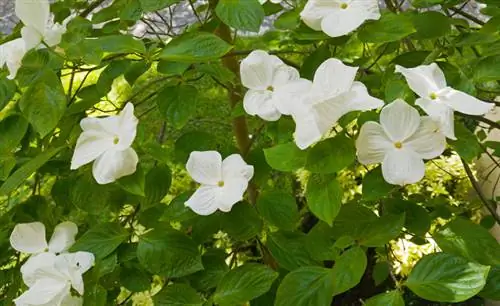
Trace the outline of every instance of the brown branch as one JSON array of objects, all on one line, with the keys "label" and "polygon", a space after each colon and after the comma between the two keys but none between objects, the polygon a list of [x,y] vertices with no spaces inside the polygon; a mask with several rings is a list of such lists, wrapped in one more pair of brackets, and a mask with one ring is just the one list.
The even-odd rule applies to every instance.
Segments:
[{"label": "brown branch", "polygon": [[79,16],[85,18],[95,9],[105,2],[107,0],[96,0],[87,7]]}]

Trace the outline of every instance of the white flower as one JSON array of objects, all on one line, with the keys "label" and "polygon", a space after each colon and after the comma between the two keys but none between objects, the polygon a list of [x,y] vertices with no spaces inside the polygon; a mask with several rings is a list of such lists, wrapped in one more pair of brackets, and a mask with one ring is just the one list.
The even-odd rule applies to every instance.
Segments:
[{"label": "white flower", "polygon": [[245,111],[251,115],[257,115],[263,119],[269,121],[275,121],[279,119],[282,114],[288,114],[286,108],[288,104],[294,102],[287,100],[294,95],[290,91],[296,86],[286,86],[293,83],[308,81],[301,79],[299,73],[296,69],[285,64],[277,57],[259,49],[250,53],[241,63],[240,69],[241,79],[243,86],[249,89],[245,95],[243,103]]},{"label": "white flower", "polygon": [[52,253],[53,258],[51,264],[47,264],[37,269],[34,273],[34,282],[28,285],[29,289],[13,301],[19,306],[41,305],[46,306],[71,306],[82,305],[83,299],[71,296],[71,287],[82,296],[84,293],[84,284],[82,275],[91,268],[94,264],[95,259],[93,254],[88,252],[78,252],[74,253],[67,253],[56,256]]},{"label": "white flower", "polygon": [[[351,111],[364,111],[378,108],[384,105],[383,101],[370,96],[365,85],[360,82],[354,81],[358,68],[344,65],[340,60],[332,58],[322,63],[315,73],[314,80],[307,85],[301,85],[300,89],[303,93],[302,99],[302,103],[293,103],[290,107],[290,112],[296,124],[296,129],[294,135],[297,146],[302,149],[306,148],[320,140],[322,136],[332,128],[342,116]],[[299,91],[299,87],[295,90]]]},{"label": "white flower", "polygon": [[54,46],[60,43],[62,36],[66,31],[65,25],[53,24],[50,9],[50,5],[49,1],[43,0],[16,0],[15,7],[15,12],[18,18],[23,22],[24,26],[21,30],[21,34],[26,44],[27,50],[37,48],[43,41],[50,47]]},{"label": "white flower", "polygon": [[362,164],[382,163],[382,173],[384,178],[388,183],[402,186],[418,182],[424,177],[425,171],[424,159],[431,159],[441,155],[445,148],[446,142],[445,136],[440,132],[438,123],[428,116],[420,117],[418,111],[402,100],[398,99],[382,109],[380,116],[380,124],[373,122],[366,122],[362,127],[356,143],[358,158]]},{"label": "white flower", "polygon": [[136,132],[138,120],[134,115],[134,105],[128,102],[120,114],[104,118],[86,118],[81,121],[80,125],[83,131],[78,139],[71,164],[71,169],[73,170],[94,161],[93,168],[93,173],[94,177],[99,184],[106,184],[111,183],[120,178],[135,173],[138,160],[138,156],[131,146],[136,136]]},{"label": "white flower", "polygon": [[25,41],[21,38],[16,39],[0,45],[0,68],[6,65],[10,73],[7,79],[14,79],[16,76],[18,71],[21,66],[23,58],[27,51]]},{"label": "white flower", "polygon": [[[276,4],[278,4],[282,2],[284,0],[269,0],[270,2]],[[265,4],[268,0],[259,0],[260,4]]]},{"label": "white flower", "polygon": [[435,62],[431,64],[419,66],[415,68],[405,68],[400,66],[396,66],[396,72],[403,74],[409,86],[420,98],[416,100],[416,105],[420,106],[426,113],[441,124],[442,131],[449,139],[456,139],[454,132],[454,111],[471,115],[484,115],[494,108],[494,104],[484,102],[463,92],[459,91],[447,86],[446,80],[443,72]]},{"label": "white flower", "polygon": [[253,178],[254,170],[253,166],[246,164],[239,154],[235,154],[228,156],[223,162],[221,155],[215,151],[210,151],[200,152],[196,151],[191,153],[186,166],[188,172],[193,179],[201,185],[186,203],[194,212],[200,215],[209,215],[218,210],[225,212],[229,212],[234,204],[242,200],[244,193],[248,186],[248,182]]},{"label": "white flower", "polygon": [[322,31],[331,37],[337,37],[345,35],[355,30],[359,27],[367,20],[376,20],[380,18],[380,13],[377,0],[309,0],[300,15],[305,24],[315,30]]}]

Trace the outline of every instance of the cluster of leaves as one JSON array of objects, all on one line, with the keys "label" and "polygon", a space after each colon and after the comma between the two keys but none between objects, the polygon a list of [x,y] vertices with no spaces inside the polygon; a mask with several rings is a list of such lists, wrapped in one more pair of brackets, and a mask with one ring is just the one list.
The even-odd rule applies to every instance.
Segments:
[{"label": "cluster of leaves", "polygon": [[[360,68],[359,77],[373,95],[389,103],[399,97],[413,105],[415,97],[402,77],[394,72],[394,66],[414,67],[435,60],[443,70],[450,86],[489,101],[500,93],[500,9],[494,0],[486,1],[485,13],[494,16],[486,23],[462,11],[463,0],[413,0],[410,10],[397,1],[387,0],[380,20],[368,21],[354,33],[333,39],[304,25],[298,17],[306,1],[289,1],[283,6],[269,2],[261,6],[257,0],[212,0],[196,7],[197,22],[180,31],[171,24],[178,0],[115,0],[107,7],[97,11],[100,1],[63,0],[51,6],[57,22],[75,13],[58,48],[32,50],[25,56],[15,81],[6,79],[7,71],[0,73],[0,305],[7,305],[23,288],[19,267],[24,259],[9,247],[7,238],[16,223],[42,221],[49,229],[64,220],[76,222],[82,234],[71,250],[93,252],[97,263],[85,276],[85,305],[129,304],[142,292],[149,292],[155,305],[258,305],[355,305],[361,299],[367,305],[404,305],[407,292],[433,302],[461,302],[476,296],[500,300],[500,246],[487,230],[494,224],[494,217],[484,217],[480,225],[471,221],[473,203],[467,199],[449,199],[386,184],[378,167],[359,171],[354,144],[360,125],[369,120],[379,121],[377,111],[344,115],[332,135],[307,150],[299,150],[293,142],[293,122],[288,118],[265,123],[244,113],[241,101],[244,94],[238,79],[238,59],[259,48],[278,55],[288,64],[298,68],[303,78],[309,78],[325,59],[335,57]],[[110,185],[99,185],[92,179],[90,166],[70,172],[71,155],[80,131],[79,121],[89,114],[100,115],[120,110],[126,100],[135,105],[140,122],[135,148],[141,160],[137,172]],[[199,217],[183,204],[196,187],[184,178],[183,168],[191,151],[217,150],[225,156],[238,152],[256,169],[246,200],[234,206],[231,212]],[[468,165],[489,147],[492,160],[499,154],[497,141],[484,142],[485,132],[473,133],[479,122],[488,129],[500,128],[496,121],[470,116],[456,120],[457,141],[450,141],[445,156],[459,155],[474,187],[478,186]],[[425,255],[406,277],[394,273],[391,241],[409,238],[418,245],[432,238],[442,252]],[[258,31],[266,15],[278,16],[272,30],[259,37],[235,38],[234,32]],[[144,22],[151,34],[139,38],[127,33],[137,22]],[[131,93],[124,99],[111,95],[117,82],[125,83]],[[358,185],[344,189],[341,178],[347,172],[354,175]],[[208,95],[216,95],[228,91],[217,104],[208,102]],[[162,27],[150,23],[149,17],[159,11]],[[491,209],[493,204],[481,194],[482,204]],[[20,35],[18,27],[5,41]],[[449,185],[448,192],[453,195],[454,184]],[[426,9],[440,4],[435,12]],[[352,191],[362,185],[361,193]]]}]

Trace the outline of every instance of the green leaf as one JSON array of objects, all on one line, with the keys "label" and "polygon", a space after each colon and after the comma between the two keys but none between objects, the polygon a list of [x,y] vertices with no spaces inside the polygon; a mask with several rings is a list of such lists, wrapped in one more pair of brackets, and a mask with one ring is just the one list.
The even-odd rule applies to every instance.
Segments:
[{"label": "green leaf", "polygon": [[301,150],[292,142],[288,143],[277,145],[271,148],[264,149],[265,158],[267,162],[273,169],[285,172],[291,172],[297,170],[305,166],[307,156],[306,152]]},{"label": "green leaf", "polygon": [[379,286],[381,284],[386,280],[389,275],[389,271],[390,267],[388,263],[389,262],[383,261],[376,263],[373,269],[373,275],[372,275],[374,282],[375,286]]},{"label": "green leaf", "polygon": [[358,246],[354,246],[343,253],[335,262],[335,264],[332,269],[333,279],[333,286],[334,290],[333,295],[337,295],[341,293],[345,292],[354,287],[360,282],[367,266],[367,258],[365,252]]},{"label": "green leaf", "polygon": [[300,14],[298,10],[293,10],[285,12],[278,17],[274,23],[274,27],[281,30],[292,30],[297,28],[300,24]]},{"label": "green leaf", "polygon": [[136,40],[133,36],[129,35],[111,35],[107,36],[102,36],[95,38],[87,39],[83,41],[84,47],[92,49],[98,51],[102,52],[115,53],[138,53],[142,54],[146,52],[145,46],[142,40]]},{"label": "green leaf", "polygon": [[179,284],[174,283],[170,285],[165,286],[159,293],[153,296],[153,301],[155,306],[200,306],[204,304],[200,297],[195,290],[188,285],[179,283]]},{"label": "green leaf", "polygon": [[450,140],[448,142],[455,151],[466,161],[470,163],[478,156],[482,153],[482,149],[480,145],[476,136],[461,123],[455,120],[455,135],[458,140]]},{"label": "green leaf", "polygon": [[329,44],[322,44],[317,48],[309,55],[304,58],[303,63],[300,70],[300,75],[308,79],[313,79],[315,73],[317,69],[321,64],[332,56]]},{"label": "green leaf", "polygon": [[14,172],[3,184],[0,188],[0,195],[8,195],[12,192],[28,179],[31,175],[47,162],[61,150],[65,147],[60,147],[56,148],[49,149],[40,154],[36,157],[23,165],[23,166]]},{"label": "green leaf", "polygon": [[92,270],[92,273],[95,277],[95,279],[98,279],[105,275],[112,273],[116,268],[118,265],[118,258],[116,253],[113,253],[105,258],[96,260],[96,263]]},{"label": "green leaf", "polygon": [[151,289],[152,283],[152,276],[145,271],[136,267],[132,268],[127,267],[123,267],[120,271],[120,281],[122,286],[128,290],[132,292],[141,292],[146,291]]},{"label": "green leaf", "polygon": [[273,258],[277,261],[281,268],[291,271],[304,266],[310,266],[319,265],[319,262],[311,258],[311,256],[306,246],[306,238],[305,234],[298,232],[293,233],[279,232],[270,233],[267,239],[267,246]]},{"label": "green leaf", "polygon": [[0,181],[5,181],[9,176],[11,172],[14,168],[16,165],[16,159],[13,155],[10,154],[6,155],[0,155]]},{"label": "green leaf", "polygon": [[487,281],[485,286],[481,292],[479,294],[480,297],[497,301],[500,301],[500,266],[495,266],[497,267],[492,267],[488,275]]},{"label": "green leaf", "polygon": [[469,262],[464,258],[444,253],[435,253],[423,257],[416,265],[411,272],[405,284],[412,291],[420,297],[431,301],[442,302],[462,302],[472,297],[480,292],[486,284],[487,277],[490,267],[484,266]]},{"label": "green leaf", "polygon": [[445,2],[445,0],[412,0],[411,2],[414,7],[417,8],[426,8],[441,4]]},{"label": "green leaf", "polygon": [[140,168],[140,164],[137,168],[136,172],[131,175],[126,176],[119,179],[117,183],[121,188],[130,193],[134,195],[141,196],[141,197],[145,196],[144,190],[145,186],[145,176],[141,166]]},{"label": "green leaf", "polygon": [[353,140],[348,138],[344,135],[337,135],[336,137],[327,139],[317,144],[308,151],[306,165],[306,169],[314,173],[328,174],[329,173],[336,173],[350,165],[355,161],[356,153]]},{"label": "green leaf", "polygon": [[492,235],[483,227],[463,218],[457,218],[438,231],[433,234],[433,237],[439,246],[444,252],[460,256],[483,265],[500,265],[500,245]]},{"label": "green leaf", "polygon": [[282,281],[278,289],[275,304],[275,306],[296,306],[329,305],[330,306],[334,290],[333,283],[334,274],[333,276],[332,270],[320,267],[302,267],[287,274]]},{"label": "green leaf", "polygon": [[368,201],[375,201],[385,197],[392,191],[395,187],[385,181],[382,174],[381,168],[380,166],[368,172],[364,177],[362,183],[362,194],[364,199]]},{"label": "green leaf", "polygon": [[201,260],[201,256],[198,250],[198,246],[188,237],[177,231],[169,229],[155,229],[140,236],[137,251],[137,256],[142,266],[146,268],[149,272],[171,278],[176,277],[182,277],[203,269]]},{"label": "green leaf", "polygon": [[160,112],[168,123],[172,124],[175,128],[180,129],[185,126],[191,117],[195,114],[197,109],[198,93],[196,87],[189,85],[181,85],[179,86],[172,86],[166,87],[157,95],[157,104]]},{"label": "green leaf", "polygon": [[362,42],[369,43],[385,43],[400,40],[417,31],[408,15],[402,14],[397,15],[392,13],[388,13],[381,16],[380,20],[370,21],[365,23],[358,32],[358,37]]},{"label": "green leaf", "polygon": [[77,207],[89,213],[94,214],[100,214],[103,208],[107,207],[109,204],[110,194],[110,190],[108,186],[97,184],[95,180],[90,174],[86,173],[85,175],[81,176],[70,186],[69,191],[70,198],[72,203]]},{"label": "green leaf", "polygon": [[429,11],[425,12],[416,13],[412,18],[413,23],[417,31],[414,36],[417,39],[430,39],[444,36],[451,31],[451,24],[450,20],[451,19],[439,12],[433,11]]},{"label": "green leaf", "polygon": [[483,82],[500,80],[500,55],[491,56],[481,59],[474,67],[474,79],[478,82]]},{"label": "green leaf", "polygon": [[238,30],[255,32],[259,32],[260,28],[265,16],[263,7],[258,0],[220,0],[217,5],[215,11],[216,14],[222,22],[229,26]]},{"label": "green leaf", "polygon": [[0,142],[0,153],[8,153],[14,150],[19,144],[23,138],[26,133],[28,126],[28,122],[24,118],[19,115],[12,115],[0,121],[0,134],[2,138]]},{"label": "green leaf", "polygon": [[144,12],[152,12],[160,10],[165,8],[166,7],[176,3],[180,2],[180,0],[139,0],[141,7]]},{"label": "green leaf", "polygon": [[186,133],[179,137],[175,143],[175,156],[177,160],[181,163],[185,164],[186,163],[191,152],[195,151],[199,151],[216,150],[217,148],[216,141],[215,137],[211,134],[205,132],[199,131],[195,131]]},{"label": "green leaf", "polygon": [[228,272],[219,283],[213,297],[215,302],[223,306],[227,305],[230,306],[241,304],[260,296],[267,292],[279,274],[263,264],[247,263]]},{"label": "green leaf", "polygon": [[160,56],[161,59],[178,62],[185,62],[189,63],[209,61],[220,58],[231,50],[232,46],[218,37],[210,33],[202,32],[194,32],[192,33],[188,33],[174,39],[161,51]]},{"label": "green leaf", "polygon": [[42,138],[48,135],[58,124],[66,109],[66,96],[62,85],[58,76],[52,70],[45,70],[40,75],[30,86],[26,92],[23,95],[19,103],[20,109],[25,116]]},{"label": "green leaf", "polygon": [[384,201],[384,212],[390,214],[397,215],[404,214],[406,215],[405,222],[405,227],[411,232],[418,235],[423,236],[428,232],[431,226],[431,219],[428,211],[424,208],[412,202],[400,199],[389,199]]},{"label": "green leaf", "polygon": [[[366,227],[378,220],[378,216],[369,209],[363,206],[356,204],[351,203],[343,205],[333,224],[332,230],[335,237],[350,236],[354,238],[354,239],[358,239],[363,236],[364,232],[366,231]],[[357,222],[353,222],[354,219]]]},{"label": "green leaf", "polygon": [[225,274],[229,271],[229,268],[225,261],[227,255],[223,251],[217,250],[212,250],[202,255],[202,261],[204,268],[202,271],[199,271],[189,276],[190,284],[195,288],[202,291],[207,291],[216,287]]},{"label": "green leaf", "polygon": [[309,179],[307,186],[306,195],[308,206],[312,213],[317,216],[320,220],[324,221],[331,226],[340,210],[342,203],[343,191],[340,184],[334,176],[312,175]]},{"label": "green leaf", "polygon": [[223,231],[227,232],[230,237],[238,241],[244,241],[252,238],[256,236],[261,231],[263,224],[262,220],[259,217],[254,207],[249,204],[245,202],[237,204],[232,208],[230,212],[222,215],[220,219],[221,223],[221,227]]},{"label": "green leaf", "polygon": [[0,78],[0,112],[7,105],[14,96],[16,91],[16,85],[14,81],[13,80],[9,80],[5,78]]},{"label": "green leaf", "polygon": [[158,62],[157,69],[158,72],[163,74],[170,75],[181,75],[190,67],[190,63],[186,63],[172,62],[163,60],[159,60]]},{"label": "green leaf", "polygon": [[97,259],[103,259],[113,252],[121,244],[129,237],[129,234],[123,227],[116,223],[104,223],[96,226],[87,231],[84,235],[81,236],[71,248],[72,251],[85,251],[93,253]]},{"label": "green leaf", "polygon": [[96,285],[92,286],[89,288],[86,287],[83,299],[84,303],[83,306],[106,306],[107,304],[107,290],[97,283]]},{"label": "green leaf", "polygon": [[385,293],[379,294],[373,297],[372,297],[365,302],[364,306],[405,306],[405,303],[402,296],[400,292],[396,290]]},{"label": "green leaf", "polygon": [[171,171],[169,167],[165,165],[157,165],[150,170],[146,175],[145,190],[145,198],[140,202],[144,210],[155,205],[159,204],[163,198],[167,195],[171,185],[172,179],[172,175]]},{"label": "green leaf", "polygon": [[287,193],[276,191],[274,192],[265,192],[260,195],[257,201],[257,210],[264,219],[273,225],[281,229],[292,230],[296,227],[299,219],[299,214],[297,204],[294,197]]},{"label": "green leaf", "polygon": [[364,229],[361,237],[359,237],[359,243],[364,246],[373,247],[383,246],[391,240],[395,238],[400,234],[404,224],[405,218],[405,214],[397,215],[386,214],[374,221],[366,225]]}]

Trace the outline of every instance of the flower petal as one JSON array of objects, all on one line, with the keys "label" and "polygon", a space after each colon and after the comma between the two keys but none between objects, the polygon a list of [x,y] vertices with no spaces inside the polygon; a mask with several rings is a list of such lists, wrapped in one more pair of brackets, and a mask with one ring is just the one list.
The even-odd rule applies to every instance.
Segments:
[{"label": "flower petal", "polygon": [[34,0],[30,1],[24,0],[16,0],[15,7],[15,12],[18,18],[27,26],[31,26],[39,32],[43,34],[46,28],[48,22],[50,18],[50,5],[49,1],[41,0]]},{"label": "flower petal", "polygon": [[225,212],[229,212],[236,203],[240,202],[243,198],[244,193],[248,187],[248,180],[245,178],[234,178],[225,182],[224,186],[220,188],[219,193],[217,197],[219,210]]},{"label": "flower petal", "polygon": [[332,1],[314,0],[309,0],[306,4],[303,10],[300,14],[301,19],[303,20],[306,25],[313,29],[317,31],[321,31],[321,22],[325,16],[326,16],[336,9],[339,5]]},{"label": "flower petal", "polygon": [[222,157],[218,152],[214,151],[193,151],[190,155],[186,165],[186,169],[193,180],[201,184],[212,185],[217,185],[222,179]]},{"label": "flower petal", "polygon": [[345,65],[342,61],[331,57],[320,65],[315,73],[312,91],[319,94],[326,99],[327,98],[332,98],[350,90],[353,84],[358,68]]},{"label": "flower petal", "polygon": [[338,8],[329,12],[327,16],[321,21],[321,30],[331,37],[337,37],[345,35],[355,30],[363,24],[366,19],[377,19],[381,16],[378,12],[378,4],[374,1],[352,1],[348,3],[346,8]]},{"label": "flower petal", "polygon": [[63,34],[67,31],[66,26],[59,24],[54,24],[51,28],[46,31],[44,38],[44,40],[49,47],[55,46],[59,44],[61,42]]},{"label": "flower petal", "polygon": [[218,196],[220,187],[214,186],[203,185],[197,189],[190,198],[186,201],[185,205],[193,210],[196,214],[203,215],[208,215],[212,214],[217,211],[219,207]]},{"label": "flower petal", "polygon": [[64,297],[69,293],[70,287],[68,283],[58,279],[44,278],[37,281],[30,289],[26,291],[20,296],[14,300],[16,305],[59,305]]},{"label": "flower petal", "polygon": [[85,131],[79,136],[72,159],[71,164],[71,169],[74,170],[79,168],[82,166],[91,162],[100,156],[105,152],[111,149],[114,145],[112,137],[105,133],[93,130],[88,130],[90,131]]},{"label": "flower petal", "polygon": [[118,129],[119,143],[117,144],[118,148],[122,150],[131,146],[136,136],[136,132],[138,123],[138,118],[134,114],[134,105],[130,102],[125,105],[124,108],[117,117],[118,121]]},{"label": "flower petal", "polygon": [[351,89],[351,94],[347,96],[345,108],[346,111],[366,111],[379,108],[384,106],[384,102],[377,98],[370,96],[366,87],[363,83],[355,81]]},{"label": "flower petal", "polygon": [[393,150],[388,151],[382,163],[382,173],[384,178],[388,183],[402,186],[415,183],[421,180],[425,174],[425,166],[421,157],[419,157],[417,153],[405,148],[399,149],[394,148]]},{"label": "flower petal", "polygon": [[274,104],[273,94],[271,91],[263,90],[254,90],[250,89],[245,95],[243,105],[246,112],[251,115],[257,115],[263,119],[267,121],[274,121],[278,120],[281,116],[281,114],[278,110]]},{"label": "flower petal", "polygon": [[442,98],[443,103],[447,104],[456,111],[466,114],[479,116],[484,115],[492,110],[496,104],[484,102],[474,97],[463,92],[457,90],[451,89],[449,94],[444,98]]},{"label": "flower petal", "polygon": [[434,101],[427,99],[421,98],[417,99],[415,104],[422,108],[430,117],[439,122],[441,132],[448,138],[451,139],[456,140],[454,132],[454,112],[451,107],[444,103]]},{"label": "flower petal", "polygon": [[435,93],[441,89],[446,88],[446,80],[443,72],[436,63],[433,63],[429,65],[423,65],[413,68],[405,68],[401,66],[397,65],[395,71],[402,74],[405,78],[410,88],[418,95],[423,98],[428,98],[431,93]]},{"label": "flower petal", "polygon": [[54,231],[48,245],[49,252],[58,253],[63,252],[67,250],[73,245],[75,241],[75,237],[78,232],[78,228],[75,223],[67,221],[69,222],[64,222],[59,224],[55,227]]},{"label": "flower petal", "polygon": [[381,125],[372,121],[364,123],[360,130],[359,136],[356,141],[356,144],[358,159],[364,165],[380,163],[384,160],[386,153],[394,148],[394,143],[389,139]]},{"label": "flower petal", "polygon": [[136,152],[131,148],[120,151],[118,150],[108,150],[94,161],[92,172],[98,184],[106,184],[111,183],[122,177],[133,174],[136,170],[138,162],[138,157]]},{"label": "flower petal", "polygon": [[272,85],[275,89],[287,84],[293,81],[296,81],[300,79],[300,75],[298,70],[295,68],[284,64],[276,67],[273,74]]},{"label": "flower petal", "polygon": [[404,142],[403,147],[407,147],[418,154],[424,159],[431,159],[436,157],[442,154],[446,147],[446,138],[444,134],[440,131],[440,124],[430,117],[425,116],[421,118],[420,126],[414,134]]},{"label": "flower petal", "polygon": [[27,261],[21,266],[20,271],[22,275],[24,283],[29,287],[33,286],[37,279],[37,271],[41,269],[53,267],[55,263],[56,257],[54,253],[45,252],[38,254],[29,257]]},{"label": "flower petal", "polygon": [[413,134],[418,128],[420,124],[420,116],[417,110],[401,99],[398,99],[383,108],[380,114],[380,123],[388,136],[393,142],[402,142]]},{"label": "flower petal", "polygon": [[56,268],[70,280],[72,286],[79,294],[83,295],[84,291],[84,284],[82,274],[92,267],[94,263],[94,254],[87,252],[78,252],[74,253],[65,253],[58,256],[55,263]]},{"label": "flower petal", "polygon": [[286,115],[290,115],[293,111],[296,106],[300,107],[303,103],[305,97],[310,91],[312,87],[312,82],[306,79],[300,79],[295,81],[294,81],[275,89],[272,100],[274,105],[280,113]]},{"label": "flower petal", "polygon": [[26,52],[26,48],[24,40],[22,38],[18,38],[7,42],[1,45],[0,46],[0,69],[6,64],[10,74],[7,79],[14,79],[16,76],[19,69],[22,65],[22,60]]},{"label": "flower petal", "polygon": [[224,159],[222,163],[222,178],[225,183],[230,180],[235,179],[239,179],[243,178],[248,181],[250,181],[254,174],[254,167],[246,163],[243,159],[240,154],[233,154]]},{"label": "flower petal", "polygon": [[243,86],[250,89],[263,90],[272,85],[275,68],[279,65],[283,65],[283,62],[278,57],[271,55],[264,51],[260,50],[255,50],[248,55],[245,59],[243,59],[240,65],[240,73]]},{"label": "flower petal", "polygon": [[13,248],[17,251],[25,253],[33,254],[43,252],[47,249],[46,235],[45,228],[44,224],[39,222],[35,222],[31,223],[25,223],[17,224],[14,229],[10,236],[10,243]]},{"label": "flower petal", "polygon": [[24,40],[26,49],[29,50],[37,48],[42,42],[43,38],[42,34],[38,30],[31,26],[26,26],[21,29],[22,40],[23,39]]}]

